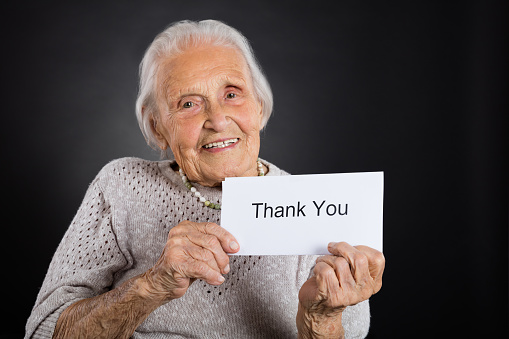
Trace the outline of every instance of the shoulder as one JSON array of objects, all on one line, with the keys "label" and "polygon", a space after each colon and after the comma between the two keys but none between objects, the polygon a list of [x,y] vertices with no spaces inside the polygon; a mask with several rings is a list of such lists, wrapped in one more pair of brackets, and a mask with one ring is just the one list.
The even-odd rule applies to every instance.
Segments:
[{"label": "shoulder", "polygon": [[101,173],[108,173],[112,171],[117,171],[120,169],[125,170],[125,169],[129,170],[140,169],[152,166],[157,167],[157,161],[147,160],[135,157],[125,157],[117,159],[111,161],[104,166],[100,172]]},{"label": "shoulder", "polygon": [[124,186],[130,186],[135,183],[138,183],[151,181],[162,176],[160,169],[160,161],[154,161],[133,157],[125,157],[110,161],[98,173],[95,180],[102,189],[106,189],[113,186],[118,189]]},{"label": "shoulder", "polygon": [[118,176],[144,173],[149,172],[153,172],[158,171],[158,161],[152,161],[134,157],[125,157],[123,158],[115,159],[106,164],[100,171],[98,175],[99,179],[110,177],[114,175]]}]

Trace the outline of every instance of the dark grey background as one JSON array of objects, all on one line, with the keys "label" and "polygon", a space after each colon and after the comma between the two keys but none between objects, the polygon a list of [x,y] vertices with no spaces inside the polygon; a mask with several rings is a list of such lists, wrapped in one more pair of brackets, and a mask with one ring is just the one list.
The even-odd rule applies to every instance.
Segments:
[{"label": "dark grey background", "polygon": [[158,154],[146,147],[134,115],[138,63],[152,38],[174,20],[217,18],[239,29],[250,39],[271,83],[275,98],[275,112],[262,136],[262,157],[295,174],[385,170],[384,247],[387,263],[383,290],[372,298],[372,338],[405,337],[497,337],[508,333],[508,260],[507,102],[508,56],[507,5],[501,1],[454,2],[372,1],[340,2],[332,6],[316,1],[302,3],[267,1],[241,3],[230,1],[157,1],[123,2],[85,1],[73,4],[62,1],[48,1],[37,4],[2,5],[2,138],[4,203],[3,208],[2,283],[4,314],[3,337],[20,337],[52,256],[95,174],[110,160],[128,155],[158,160]]}]

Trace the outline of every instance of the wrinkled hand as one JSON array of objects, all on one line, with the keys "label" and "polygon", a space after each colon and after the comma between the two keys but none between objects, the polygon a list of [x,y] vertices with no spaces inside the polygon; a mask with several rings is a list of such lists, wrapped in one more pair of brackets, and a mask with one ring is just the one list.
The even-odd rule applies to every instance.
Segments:
[{"label": "wrinkled hand", "polygon": [[143,275],[147,282],[147,294],[161,296],[164,302],[183,296],[192,282],[197,279],[201,279],[212,285],[221,285],[225,280],[222,274],[227,274],[230,270],[228,253],[234,253],[239,250],[239,246],[235,238],[225,229],[214,223],[199,223],[187,221],[183,221],[169,232],[168,240],[161,256],[155,265]]},{"label": "wrinkled hand", "polygon": [[319,331],[324,329],[339,333],[336,325],[340,322],[342,312],[347,306],[354,305],[369,298],[380,290],[382,285],[382,277],[385,265],[385,258],[381,252],[366,246],[352,246],[344,242],[339,243],[330,243],[328,249],[331,255],[319,257],[313,272],[314,274],[301,288],[299,294],[299,315],[306,324],[306,328],[313,327]]}]

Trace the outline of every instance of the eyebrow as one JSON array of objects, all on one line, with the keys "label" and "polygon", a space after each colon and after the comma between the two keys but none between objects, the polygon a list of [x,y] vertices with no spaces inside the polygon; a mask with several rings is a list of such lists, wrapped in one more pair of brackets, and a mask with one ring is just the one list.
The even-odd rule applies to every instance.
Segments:
[{"label": "eyebrow", "polygon": [[[204,93],[199,86],[193,86],[175,91],[173,92],[178,92],[173,95],[170,90],[171,84],[170,78],[169,78],[161,84],[166,88],[166,98],[171,101],[177,101],[187,96],[202,96]],[[214,81],[220,82],[220,87],[226,87],[231,86],[235,87],[246,86],[246,80],[240,77],[234,76],[222,76],[218,79]]]}]

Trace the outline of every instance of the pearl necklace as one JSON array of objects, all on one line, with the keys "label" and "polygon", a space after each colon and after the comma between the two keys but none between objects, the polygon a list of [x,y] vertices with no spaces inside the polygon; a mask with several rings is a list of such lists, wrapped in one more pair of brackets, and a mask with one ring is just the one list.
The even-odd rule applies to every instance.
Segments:
[{"label": "pearl necklace", "polygon": [[[214,209],[218,210],[222,209],[220,204],[215,204],[211,202],[201,195],[188,179],[184,172],[181,168],[179,168],[179,172],[181,176],[182,180],[184,184],[194,195],[194,196],[198,198],[200,202],[204,204],[204,206]],[[261,162],[259,158],[257,161],[258,176],[264,176],[265,174],[262,163]]]}]

